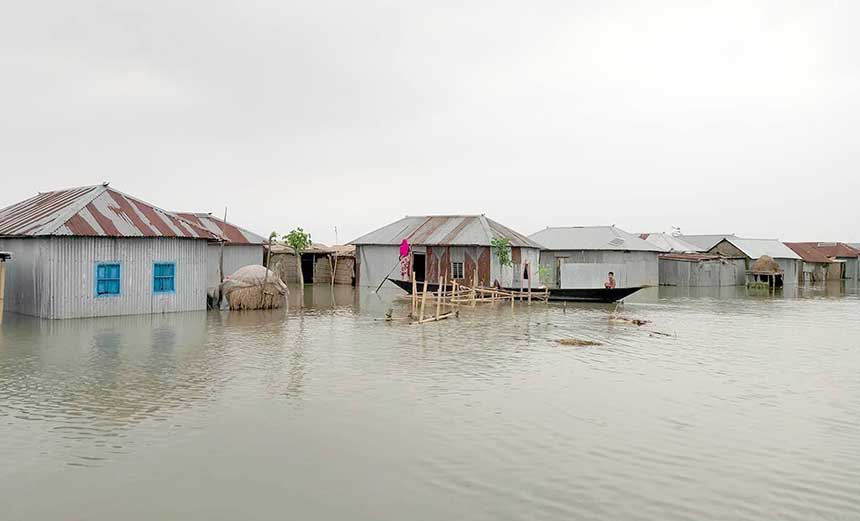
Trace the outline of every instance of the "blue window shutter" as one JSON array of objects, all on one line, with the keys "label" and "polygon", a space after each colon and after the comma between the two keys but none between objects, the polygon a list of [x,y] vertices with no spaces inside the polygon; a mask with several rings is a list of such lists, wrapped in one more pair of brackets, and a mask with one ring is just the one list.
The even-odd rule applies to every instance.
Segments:
[{"label": "blue window shutter", "polygon": [[155,263],[153,266],[153,292],[158,293],[171,292],[175,291],[175,263]]}]

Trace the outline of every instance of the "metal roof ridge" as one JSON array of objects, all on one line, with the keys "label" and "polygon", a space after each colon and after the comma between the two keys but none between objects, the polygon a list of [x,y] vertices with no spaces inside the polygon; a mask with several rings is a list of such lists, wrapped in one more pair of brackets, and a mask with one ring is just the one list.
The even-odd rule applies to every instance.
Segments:
[{"label": "metal roof ridge", "polygon": [[90,188],[96,188],[92,192],[91,196],[88,194],[79,198],[84,203],[77,202],[69,207],[75,211],[72,211],[65,216],[51,229],[46,230],[46,232],[38,235],[52,236],[74,216],[83,210],[87,206],[109,189],[109,183],[104,182],[96,185],[89,185],[45,192],[40,192],[40,194],[47,193],[65,192]]},{"label": "metal roof ridge", "polygon": [[493,239],[495,239],[495,236],[486,216],[480,215],[478,218],[484,231],[487,236],[487,240],[489,244],[492,244]]}]

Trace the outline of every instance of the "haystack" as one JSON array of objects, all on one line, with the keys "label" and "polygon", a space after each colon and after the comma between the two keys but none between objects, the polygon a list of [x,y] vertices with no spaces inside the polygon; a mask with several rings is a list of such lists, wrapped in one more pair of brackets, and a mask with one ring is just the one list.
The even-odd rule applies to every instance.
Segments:
[{"label": "haystack", "polygon": [[757,274],[778,274],[783,272],[783,271],[777,262],[769,256],[763,255],[751,265],[750,271]]},{"label": "haystack", "polygon": [[228,303],[231,310],[274,309],[284,306],[288,292],[286,284],[273,272],[260,265],[249,265],[239,269],[226,279],[222,286],[222,292]]}]

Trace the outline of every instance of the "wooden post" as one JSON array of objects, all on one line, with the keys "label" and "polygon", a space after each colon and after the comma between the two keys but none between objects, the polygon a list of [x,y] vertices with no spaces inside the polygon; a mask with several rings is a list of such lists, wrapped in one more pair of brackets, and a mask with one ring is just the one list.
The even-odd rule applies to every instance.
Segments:
[{"label": "wooden post", "polygon": [[424,314],[426,302],[427,294],[427,280],[425,276],[422,294],[422,298],[420,308],[419,321],[422,321],[424,318]]},{"label": "wooden post", "polygon": [[519,297],[521,302],[523,300],[524,286],[525,282],[523,276],[525,272],[525,271],[523,264],[525,263],[521,263],[519,268],[520,270],[521,285],[520,289],[520,293]]},{"label": "wooden post", "polygon": [[261,290],[261,294],[260,309],[266,309],[265,303],[266,287],[267,289],[269,268],[271,258],[271,254],[273,235],[270,235],[268,243],[267,255],[266,262],[266,270],[264,278],[264,282],[263,286]]},{"label": "wooden post", "polygon": [[416,275],[414,271],[412,273],[412,316],[414,317],[417,311],[417,286]]},{"label": "wooden post", "polygon": [[474,271],[474,273],[472,281],[471,300],[472,300],[471,305],[475,306],[476,302],[477,284],[477,266]]},{"label": "wooden post", "polygon": [[3,320],[4,305],[5,305],[4,299],[5,287],[5,274],[6,264],[5,260],[0,260],[0,324],[2,324]]}]

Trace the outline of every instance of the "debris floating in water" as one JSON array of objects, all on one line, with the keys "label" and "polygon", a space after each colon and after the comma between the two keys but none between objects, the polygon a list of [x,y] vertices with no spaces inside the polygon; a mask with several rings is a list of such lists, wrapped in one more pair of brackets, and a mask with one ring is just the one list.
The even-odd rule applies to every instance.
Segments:
[{"label": "debris floating in water", "polygon": [[603,344],[595,341],[588,340],[578,339],[561,339],[556,341],[561,345],[570,346],[598,346]]}]

